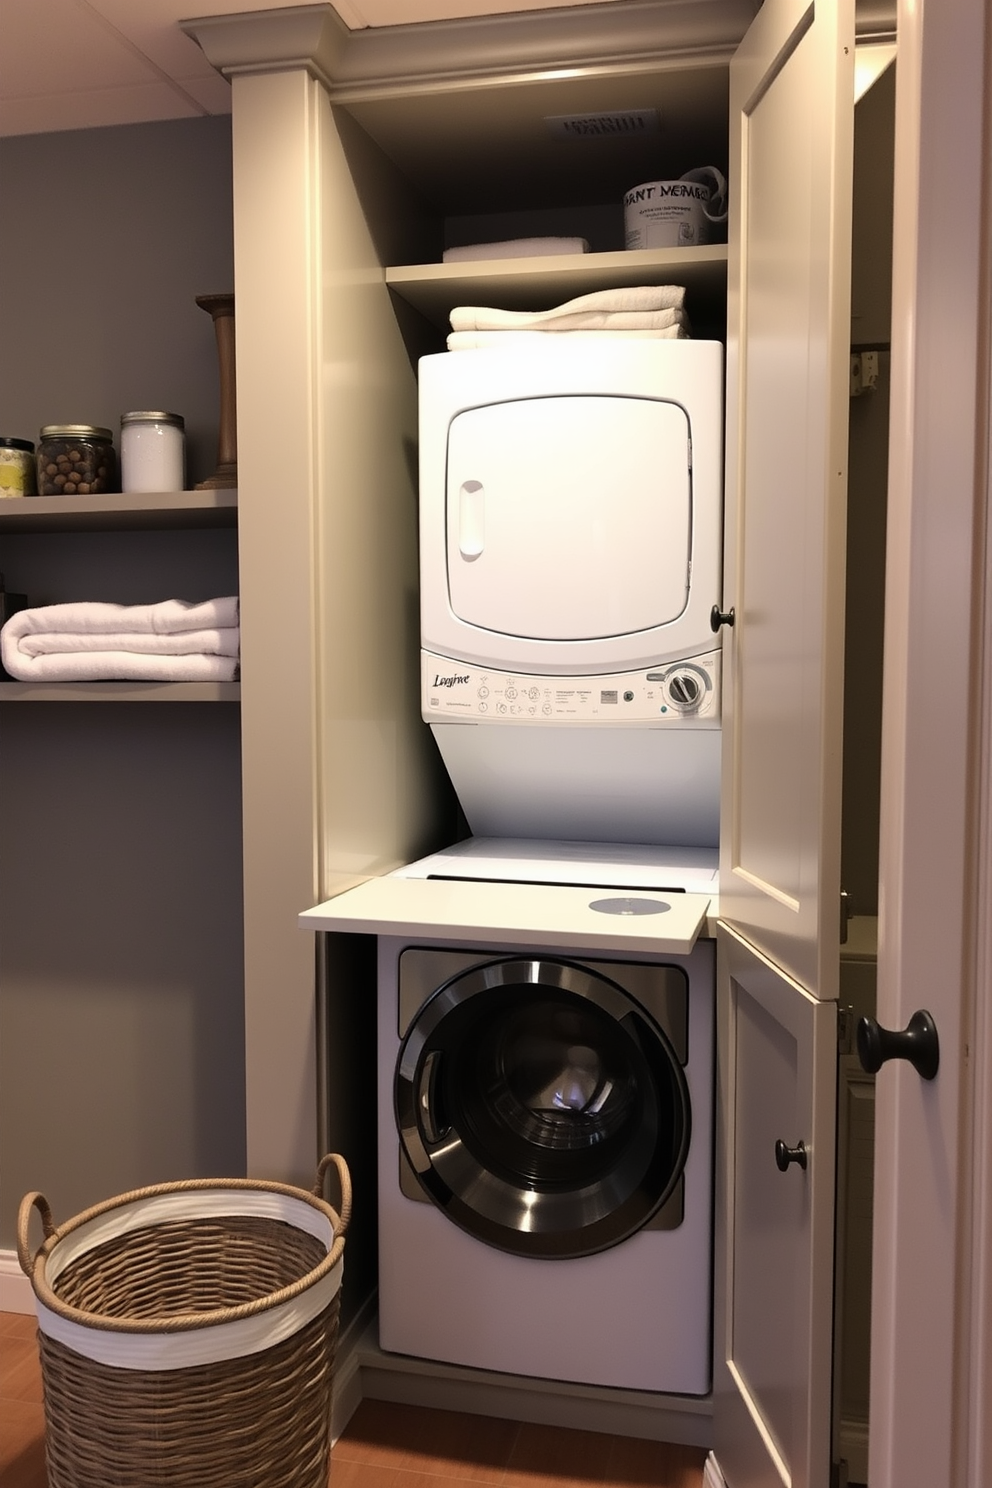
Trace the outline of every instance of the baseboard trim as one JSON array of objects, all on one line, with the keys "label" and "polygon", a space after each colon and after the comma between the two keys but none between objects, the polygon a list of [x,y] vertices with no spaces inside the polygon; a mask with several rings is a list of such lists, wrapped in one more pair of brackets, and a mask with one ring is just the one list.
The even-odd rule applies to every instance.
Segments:
[{"label": "baseboard trim", "polygon": [[714,1454],[711,1450],[704,1464],[703,1481],[703,1488],[727,1488],[727,1484]]},{"label": "baseboard trim", "polygon": [[847,1481],[853,1484],[866,1484],[868,1475],[868,1447],[869,1427],[866,1421],[842,1417],[839,1428],[838,1456],[847,1463]]},{"label": "baseboard trim", "polygon": [[28,1278],[21,1269],[15,1249],[0,1251],[0,1311],[23,1314],[33,1314],[35,1310],[33,1289]]},{"label": "baseboard trim", "polygon": [[584,1385],[503,1374],[385,1353],[378,1347],[377,1322],[374,1318],[359,1342],[357,1352],[362,1397],[562,1427],[710,1448],[712,1444],[712,1397],[673,1396]]},{"label": "baseboard trim", "polygon": [[360,1358],[363,1341],[370,1328],[374,1328],[377,1309],[377,1293],[373,1293],[367,1299],[339,1338],[335,1354],[335,1360],[332,1403],[332,1441],[337,1442],[363,1398]]}]

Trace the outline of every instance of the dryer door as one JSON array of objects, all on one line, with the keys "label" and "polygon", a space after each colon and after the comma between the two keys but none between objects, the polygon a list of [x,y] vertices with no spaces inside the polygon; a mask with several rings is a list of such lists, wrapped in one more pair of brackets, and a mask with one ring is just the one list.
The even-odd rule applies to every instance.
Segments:
[{"label": "dryer door", "polygon": [[450,609],[456,618],[482,630],[540,641],[589,641],[673,625],[688,605],[692,547],[692,494],[689,420],[683,407],[663,399],[613,396],[559,396],[504,401],[462,411],[452,419],[448,435],[447,486],[447,567]]},{"label": "dryer door", "polygon": [[[578,1257],[608,1249],[644,1226],[671,1194],[681,1174],[690,1144],[690,1105],[685,1075],[669,1037],[639,1002],[600,972],[558,959],[513,957],[476,965],[445,983],[422,1005],[401,1046],[395,1082],[396,1119],[404,1149],[428,1196],[457,1224],[484,1242],[517,1255],[554,1258]],[[688,984],[681,968],[666,967],[663,972]]]}]

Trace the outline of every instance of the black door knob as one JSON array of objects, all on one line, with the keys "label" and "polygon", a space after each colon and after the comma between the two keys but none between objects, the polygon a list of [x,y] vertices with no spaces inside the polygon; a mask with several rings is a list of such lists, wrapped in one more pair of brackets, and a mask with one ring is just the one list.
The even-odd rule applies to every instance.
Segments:
[{"label": "black door knob", "polygon": [[778,1139],[775,1144],[775,1160],[780,1171],[786,1172],[791,1164],[795,1164],[803,1170],[807,1169],[808,1155],[804,1142],[800,1140],[795,1148],[790,1148],[782,1139]]},{"label": "black door knob", "polygon": [[716,604],[711,608],[710,617],[711,630],[715,633],[724,625],[733,628],[735,621],[735,610],[733,606],[728,612],[722,612]]},{"label": "black door knob", "polygon": [[874,1018],[862,1017],[857,1026],[857,1052],[863,1068],[868,1073],[876,1073],[884,1063],[892,1059],[903,1059],[910,1062],[923,1079],[932,1080],[939,1069],[939,1041],[935,1023],[929,1011],[919,1009],[911,1018],[905,1031],[886,1030]]}]

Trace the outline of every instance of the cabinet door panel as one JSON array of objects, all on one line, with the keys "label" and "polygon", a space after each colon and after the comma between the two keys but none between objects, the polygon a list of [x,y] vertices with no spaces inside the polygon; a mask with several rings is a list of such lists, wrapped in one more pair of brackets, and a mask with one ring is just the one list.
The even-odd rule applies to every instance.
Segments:
[{"label": "cabinet door panel", "polygon": [[[768,1488],[781,1482],[799,1488],[824,1488],[829,1479],[831,1414],[830,1401],[836,1070],[836,1004],[817,1000],[731,932],[720,931],[722,1141],[719,1166],[720,1252],[731,1257],[718,1294],[716,1408],[716,1455],[730,1488]],[[781,1170],[775,1156],[779,1140],[804,1157]]]},{"label": "cabinet door panel", "polygon": [[724,606],[735,608],[736,623],[728,634],[724,710],[724,770],[721,915],[818,996],[836,998],[839,854],[853,109],[853,5],[847,0],[815,8],[798,0],[767,0],[731,67],[731,156],[734,185],[730,230],[728,330],[727,553]]}]

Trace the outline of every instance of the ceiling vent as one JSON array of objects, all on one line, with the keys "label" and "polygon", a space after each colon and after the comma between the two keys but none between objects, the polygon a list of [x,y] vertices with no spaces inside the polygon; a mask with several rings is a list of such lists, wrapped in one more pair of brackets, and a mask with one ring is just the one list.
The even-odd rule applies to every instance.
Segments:
[{"label": "ceiling vent", "polygon": [[659,117],[656,109],[638,109],[573,115],[546,116],[545,122],[552,133],[559,137],[575,139],[606,138],[612,137],[627,138],[637,135],[659,134]]}]

